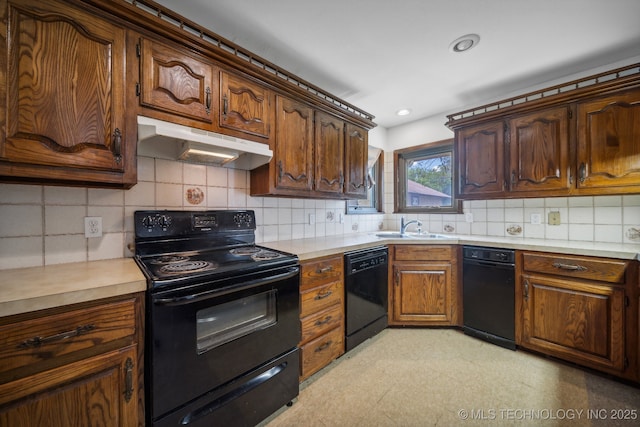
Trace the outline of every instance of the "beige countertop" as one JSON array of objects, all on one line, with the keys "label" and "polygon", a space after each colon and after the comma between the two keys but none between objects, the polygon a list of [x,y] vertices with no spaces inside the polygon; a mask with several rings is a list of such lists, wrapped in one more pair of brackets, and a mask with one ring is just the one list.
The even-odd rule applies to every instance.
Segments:
[{"label": "beige countertop", "polygon": [[595,256],[624,259],[640,259],[640,244],[624,244],[538,239],[528,239],[520,237],[464,236],[451,236],[446,239],[381,238],[372,233],[358,233],[345,235],[271,242],[265,242],[261,245],[275,249],[297,254],[301,261],[309,259],[341,253],[347,251],[388,244],[464,244],[505,248],[590,256]]},{"label": "beige countertop", "polygon": [[147,288],[146,279],[132,258],[116,259],[51,265],[47,266],[4,270],[0,270],[0,317],[93,300],[143,291]]}]

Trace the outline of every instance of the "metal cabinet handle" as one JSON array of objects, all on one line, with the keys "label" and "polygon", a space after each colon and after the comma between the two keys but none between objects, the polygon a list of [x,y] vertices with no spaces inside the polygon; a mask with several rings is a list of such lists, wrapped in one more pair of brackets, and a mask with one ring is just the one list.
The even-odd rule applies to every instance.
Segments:
[{"label": "metal cabinet handle", "polygon": [[119,128],[116,128],[113,135],[113,153],[115,161],[119,164],[122,160],[122,134]]},{"label": "metal cabinet handle", "polygon": [[205,104],[206,110],[207,115],[209,115],[211,110],[211,91],[210,87],[207,87],[206,90]]},{"label": "metal cabinet handle", "polygon": [[329,272],[333,270],[333,267],[331,266],[326,266],[328,267],[320,268],[319,268],[316,270],[317,274],[321,274]]},{"label": "metal cabinet handle", "polygon": [[223,98],[223,115],[226,116],[228,112],[228,99],[226,95]]},{"label": "metal cabinet handle", "polygon": [[579,181],[580,183],[584,183],[586,179],[586,166],[584,162],[580,164],[578,174]]},{"label": "metal cabinet handle", "polygon": [[525,279],[524,284],[524,300],[525,302],[528,301],[529,293],[529,283],[528,279]]},{"label": "metal cabinet handle", "polygon": [[317,320],[315,323],[315,326],[319,326],[324,325],[332,321],[332,316],[330,315],[328,316],[326,316],[325,319],[321,320]]},{"label": "metal cabinet handle", "polygon": [[313,299],[318,300],[324,299],[332,295],[333,291],[327,291],[327,292],[320,294],[322,293],[318,293],[315,297],[315,298]]},{"label": "metal cabinet handle", "polygon": [[33,348],[37,348],[44,344],[47,344],[56,341],[60,341],[64,340],[84,334],[95,329],[95,325],[90,324],[88,325],[83,325],[79,326],[73,330],[68,331],[46,337],[42,338],[38,336],[30,339],[26,340],[18,345],[17,348],[22,349]]},{"label": "metal cabinet handle", "polygon": [[332,343],[332,340],[331,340],[324,343],[315,349],[315,352],[320,352],[324,350],[329,347]]},{"label": "metal cabinet handle", "polygon": [[133,369],[134,365],[131,358],[127,358],[125,362],[124,370],[125,376],[125,389],[124,393],[125,402],[129,402],[132,398],[134,389],[133,386]]},{"label": "metal cabinet handle", "polygon": [[554,267],[562,270],[575,271],[586,271],[587,269],[588,268],[580,265],[568,264],[556,262],[551,265]]}]

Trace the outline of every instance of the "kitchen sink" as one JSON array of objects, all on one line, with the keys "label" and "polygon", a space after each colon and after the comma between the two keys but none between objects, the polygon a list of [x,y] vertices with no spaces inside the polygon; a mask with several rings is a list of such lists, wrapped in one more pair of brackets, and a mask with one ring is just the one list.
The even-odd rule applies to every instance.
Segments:
[{"label": "kitchen sink", "polygon": [[405,234],[395,231],[384,231],[374,234],[378,237],[385,238],[395,238],[418,239],[424,240],[437,239],[451,239],[456,237],[446,235],[431,233],[426,233],[406,232]]}]

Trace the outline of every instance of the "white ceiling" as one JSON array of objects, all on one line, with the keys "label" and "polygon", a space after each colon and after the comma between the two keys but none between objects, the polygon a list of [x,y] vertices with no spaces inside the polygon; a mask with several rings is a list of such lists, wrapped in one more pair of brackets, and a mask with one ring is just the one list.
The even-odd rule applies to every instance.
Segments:
[{"label": "white ceiling", "polygon": [[[319,87],[376,116],[375,123],[388,128],[429,116],[446,114],[502,98],[539,84],[640,55],[640,0],[269,0],[156,0],[161,4]],[[477,47],[465,53],[454,54],[447,49],[455,38],[474,32],[482,38]],[[411,108],[412,115],[399,117],[394,112],[403,108]]]}]

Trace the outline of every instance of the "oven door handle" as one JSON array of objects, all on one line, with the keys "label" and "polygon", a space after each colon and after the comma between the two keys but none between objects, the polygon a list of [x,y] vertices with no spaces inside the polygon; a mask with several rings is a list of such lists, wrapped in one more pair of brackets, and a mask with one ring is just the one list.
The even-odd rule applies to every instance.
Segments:
[{"label": "oven door handle", "polygon": [[189,304],[207,299],[262,286],[279,281],[285,280],[296,276],[299,272],[299,267],[292,267],[287,270],[287,272],[267,277],[246,282],[245,283],[227,288],[212,290],[181,296],[162,298],[154,298],[153,303],[157,305],[167,305],[172,306]]}]

